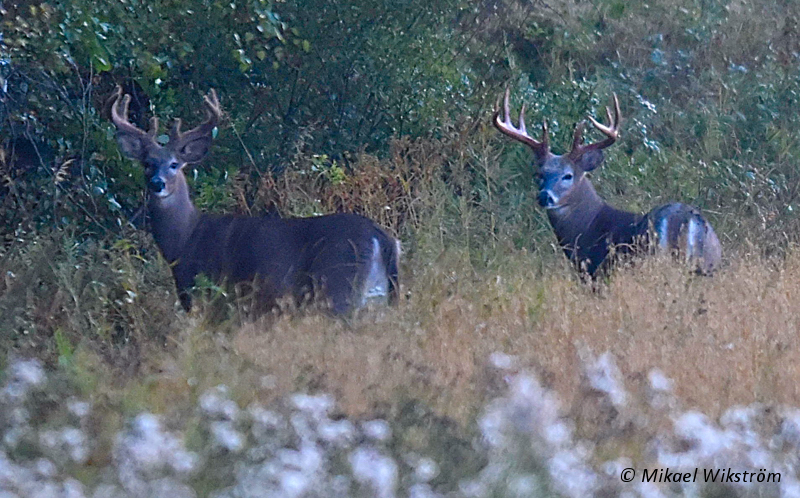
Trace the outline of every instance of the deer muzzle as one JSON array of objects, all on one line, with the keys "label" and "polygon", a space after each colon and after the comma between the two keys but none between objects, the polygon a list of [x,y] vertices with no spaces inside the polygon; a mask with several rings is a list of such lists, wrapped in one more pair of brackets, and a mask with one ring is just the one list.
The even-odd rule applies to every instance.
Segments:
[{"label": "deer muzzle", "polygon": [[557,207],[557,199],[548,189],[544,189],[539,191],[538,198],[538,202],[541,207],[549,209]]},{"label": "deer muzzle", "polygon": [[158,176],[155,176],[150,178],[147,185],[151,192],[155,194],[162,194],[162,195],[166,194],[165,188],[166,186],[164,181]]}]

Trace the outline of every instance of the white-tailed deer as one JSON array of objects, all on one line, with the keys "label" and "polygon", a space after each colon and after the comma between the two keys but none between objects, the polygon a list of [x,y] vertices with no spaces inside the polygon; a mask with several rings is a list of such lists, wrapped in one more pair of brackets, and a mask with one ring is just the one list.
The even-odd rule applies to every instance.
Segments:
[{"label": "white-tailed deer", "polygon": [[510,118],[509,89],[504,98],[502,113],[499,108],[492,119],[495,127],[504,134],[529,146],[534,152],[539,184],[538,203],[546,209],[550,223],[565,254],[581,270],[595,276],[598,270],[607,266],[609,252],[623,254],[652,249],[681,254],[701,273],[709,274],[721,263],[721,245],[712,227],[695,208],[681,203],[669,203],[642,215],[615,209],[599,197],[586,174],[599,166],[603,160],[603,150],[616,142],[619,134],[620,112],[617,96],[613,96],[614,110],[607,108],[609,126],[605,126],[589,116],[589,120],[606,138],[599,142],[583,145],[583,121],[576,126],[571,151],[564,155],[554,155],[549,150],[547,124],[543,123],[542,140],[536,140],[527,134],[524,118],[525,106],[520,110],[519,127],[514,126]]},{"label": "white-tailed deer", "polygon": [[150,195],[147,207],[153,236],[165,259],[170,263],[181,303],[187,311],[191,308],[190,291],[197,275],[202,274],[217,282],[254,284],[256,304],[261,309],[273,308],[279,298],[291,295],[299,305],[311,300],[327,303],[335,314],[345,314],[373,300],[395,302],[398,294],[398,269],[399,243],[371,220],[362,216],[342,213],[308,218],[283,219],[275,217],[254,217],[200,213],[192,203],[183,169],[187,164],[199,162],[207,153],[212,141],[212,132],[223,115],[214,89],[204,100],[207,121],[192,130],[181,133],[181,121],[176,119],[164,147],[157,142],[158,118],[152,117],[148,133],[128,121],[129,94],[123,97],[119,87],[112,108],[112,120],[117,129],[117,141],[124,155],[142,163]]}]

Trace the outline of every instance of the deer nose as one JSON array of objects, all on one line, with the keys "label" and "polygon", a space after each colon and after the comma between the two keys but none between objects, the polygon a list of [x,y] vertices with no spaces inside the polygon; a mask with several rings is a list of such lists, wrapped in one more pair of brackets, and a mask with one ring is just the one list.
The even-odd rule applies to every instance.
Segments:
[{"label": "deer nose", "polygon": [[538,197],[538,202],[541,207],[550,207],[555,205],[555,200],[548,190],[540,190]]},{"label": "deer nose", "polygon": [[165,183],[162,179],[157,176],[151,177],[148,183],[148,186],[152,192],[157,193],[162,191],[165,187]]}]

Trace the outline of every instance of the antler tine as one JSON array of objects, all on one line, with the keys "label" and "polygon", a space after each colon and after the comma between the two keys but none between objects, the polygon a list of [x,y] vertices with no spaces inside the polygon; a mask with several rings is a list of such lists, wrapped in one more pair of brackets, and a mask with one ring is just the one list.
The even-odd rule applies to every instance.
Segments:
[{"label": "antler tine", "polygon": [[[128,94],[123,94],[121,86],[117,85],[113,98],[115,99],[111,109],[111,115],[112,121],[117,128],[119,132],[140,136],[147,137],[152,139],[157,132],[158,124],[158,119],[154,117],[150,119],[150,133],[140,129],[129,121],[129,108],[132,97]],[[120,102],[122,102],[122,111],[120,114]]]},{"label": "antler tine", "polygon": [[170,142],[190,140],[198,136],[210,134],[214,128],[222,118],[222,110],[215,90],[211,89],[208,95],[204,96],[204,105],[207,117],[205,122],[192,129],[182,133],[180,129],[183,121],[176,117],[170,132]]},{"label": "antler tine", "polygon": [[613,116],[610,108],[606,106],[606,114],[609,121],[609,126],[605,126],[596,120],[591,116],[587,116],[589,120],[595,128],[607,137],[604,141],[581,146],[578,134],[579,130],[582,136],[583,126],[582,122],[576,129],[576,134],[573,141],[573,147],[570,153],[570,157],[576,158],[592,150],[601,150],[610,146],[619,138],[619,125],[621,121],[621,113],[617,96],[613,94],[614,111]]},{"label": "antler tine", "polygon": [[583,134],[585,127],[585,123],[581,120],[576,126],[574,131],[573,138],[572,150],[574,150],[579,147],[580,147],[583,140]]},{"label": "antler tine", "polygon": [[615,140],[618,136],[618,127],[620,120],[620,112],[618,99],[615,93],[613,96],[614,108],[614,112],[613,116],[610,108],[606,106],[606,114],[610,124],[611,125],[607,127],[603,125],[590,116],[588,118],[597,129],[609,137],[614,136]]},{"label": "antler tine", "polygon": [[159,121],[158,117],[154,116],[150,118],[149,125],[148,133],[151,137],[155,138],[157,136],[159,128]]},{"label": "antler tine", "polygon": [[503,120],[500,119],[500,108],[495,113],[493,119],[493,123],[496,128],[504,134],[531,147],[537,155],[546,155],[549,151],[547,127],[546,121],[543,124],[543,133],[541,141],[534,139],[527,133],[524,115],[525,111],[525,105],[522,106],[519,119],[519,127],[514,127],[510,114],[510,88],[507,88],[504,96],[502,109],[503,113]]},{"label": "antler tine", "polygon": [[206,109],[207,119],[204,123],[197,127],[208,133],[215,127],[222,116],[222,112],[216,91],[212,88],[208,95],[204,96],[204,105]]},{"label": "antler tine", "polygon": [[213,117],[216,121],[217,120],[221,119],[222,113],[218,97],[216,91],[212,88],[209,93],[209,94],[204,97],[204,103],[206,107],[209,114],[209,118]]},{"label": "antler tine", "polygon": [[175,118],[169,134],[170,142],[174,141],[179,140],[182,135],[181,130],[182,122],[181,118]]},{"label": "antler tine", "polygon": [[[112,121],[119,130],[134,134],[140,134],[144,132],[129,122],[128,116],[130,100],[130,96],[126,94],[122,96],[122,88],[117,86],[114,99],[111,110],[111,115]],[[122,112],[120,115],[120,108],[119,110],[120,100],[122,103]]]}]

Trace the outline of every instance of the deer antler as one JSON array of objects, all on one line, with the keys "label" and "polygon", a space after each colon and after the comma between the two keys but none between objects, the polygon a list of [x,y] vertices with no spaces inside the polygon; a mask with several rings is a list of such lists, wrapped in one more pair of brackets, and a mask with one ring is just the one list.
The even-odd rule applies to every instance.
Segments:
[{"label": "deer antler", "polygon": [[504,97],[503,110],[504,116],[502,122],[500,119],[500,108],[495,113],[493,119],[493,124],[499,131],[508,136],[529,146],[538,156],[543,157],[549,155],[548,134],[548,128],[545,120],[542,124],[542,140],[538,141],[527,134],[524,117],[525,105],[522,106],[519,119],[519,127],[515,127],[511,121],[510,112],[510,89],[507,88]]},{"label": "deer antler", "polygon": [[187,143],[201,137],[210,135],[214,128],[222,118],[222,110],[215,90],[211,89],[208,95],[204,96],[204,105],[206,110],[207,118],[205,122],[194,128],[185,132],[180,131],[182,123],[180,118],[175,119],[170,132],[170,143]]},{"label": "deer antler", "polygon": [[595,150],[601,150],[608,147],[614,143],[619,136],[619,126],[621,119],[621,114],[617,95],[613,94],[614,111],[613,116],[610,108],[606,106],[606,112],[609,123],[609,126],[604,126],[592,117],[588,115],[588,118],[593,125],[597,129],[607,137],[605,140],[587,145],[582,145],[584,126],[583,122],[579,123],[576,127],[573,138],[572,149],[568,156],[574,160],[579,158],[588,152]]},{"label": "deer antler", "polygon": [[[131,97],[128,93],[123,96],[123,91],[121,86],[117,85],[114,96],[111,96],[114,100],[111,110],[111,115],[112,121],[120,133],[126,134],[138,137],[144,140],[153,141],[158,131],[158,118],[153,116],[150,120],[149,132],[145,132],[130,122],[128,116]],[[122,102],[122,112],[120,112],[120,102]]]}]

